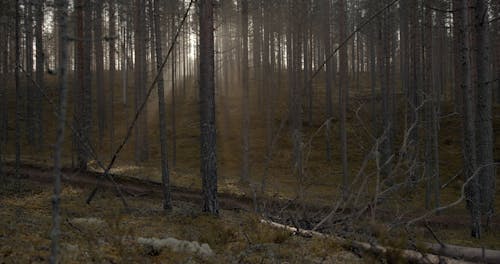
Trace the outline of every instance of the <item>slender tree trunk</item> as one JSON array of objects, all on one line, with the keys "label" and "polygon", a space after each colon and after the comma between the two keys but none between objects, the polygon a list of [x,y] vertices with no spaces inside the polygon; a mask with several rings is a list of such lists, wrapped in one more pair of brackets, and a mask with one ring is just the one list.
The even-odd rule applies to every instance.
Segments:
[{"label": "slender tree trunk", "polygon": [[20,69],[19,71],[20,63],[20,40],[21,36],[20,27],[20,19],[21,21],[20,12],[20,5],[19,0],[16,0],[15,9],[15,75],[16,105],[15,134],[15,175],[18,180],[20,176],[19,171],[21,163],[21,126],[22,112],[21,114],[22,99],[20,83]]},{"label": "slender tree trunk", "polygon": [[[168,161],[167,135],[166,116],[166,112],[163,74],[159,73],[158,82],[157,80],[158,90],[159,113],[160,137],[161,161],[160,159],[162,174],[162,189],[164,197],[164,201],[163,208],[166,210],[172,210],[172,205],[170,187]],[[162,47],[161,27],[160,18],[159,0],[154,0],[154,27],[156,47],[156,58],[157,70],[161,72],[161,65],[163,60]]]},{"label": "slender tree trunk", "polygon": [[462,112],[463,107],[462,104],[464,99],[463,98],[462,79],[464,74],[462,71],[463,69],[462,64],[461,43],[464,39],[462,27],[463,19],[463,12],[460,12],[462,0],[453,0],[453,9],[458,11],[453,13],[453,44],[454,54],[453,58],[454,62],[454,104],[456,112]]},{"label": "slender tree trunk", "polygon": [[[5,36],[1,39],[2,47],[2,51],[0,56],[2,56],[2,79],[3,83],[8,83],[10,78],[10,69],[12,68],[9,60],[11,52],[9,52],[9,49],[12,37],[12,33],[9,27],[9,23],[2,23],[2,32],[5,32]],[[0,115],[0,144],[6,143],[8,136],[8,104],[2,104],[0,107],[1,112]],[[5,86],[0,87],[1,94],[0,100],[5,101],[9,93]],[[7,7],[10,11],[12,7],[12,3],[10,3]]]},{"label": "slender tree trunk", "polygon": [[83,9],[84,16],[83,17],[83,48],[84,52],[83,59],[83,96],[81,97],[83,102],[81,121],[82,125],[82,133],[79,139],[80,147],[80,168],[86,170],[89,159],[88,147],[91,143],[92,119],[93,108],[92,105],[92,63],[93,59],[92,54],[92,30],[93,4],[91,0],[84,0]]},{"label": "slender tree trunk", "polygon": [[33,108],[35,102],[33,82],[32,83],[33,77],[33,4],[32,0],[24,0],[25,14],[25,56],[26,66],[25,64],[26,72],[26,109],[25,118],[26,130],[25,130],[27,141],[29,145],[33,145],[35,142],[35,119],[34,106]]},{"label": "slender tree trunk", "polygon": [[[171,113],[172,140],[172,168],[176,168],[176,158],[177,146],[176,139],[177,135],[176,130],[176,51],[175,46],[172,52],[171,76],[171,94],[172,98]],[[172,1],[172,7],[171,7],[174,12],[171,19],[171,29],[172,35],[175,34],[176,26],[176,17],[175,13],[177,9],[176,1]]]},{"label": "slender tree trunk", "polygon": [[43,43],[43,34],[44,12],[44,0],[36,0],[35,12],[36,22],[35,34],[36,42],[36,82],[39,87],[34,94],[35,94],[35,116],[36,133],[37,137],[36,139],[36,143],[38,150],[41,150],[43,143],[43,112],[42,93],[41,89],[44,89],[45,85],[44,78],[44,67],[45,57]]},{"label": "slender tree trunk", "polygon": [[67,13],[67,6],[68,4],[66,0],[56,0],[56,7],[58,26],[58,45],[59,55],[58,72],[59,80],[58,78],[59,100],[58,113],[57,136],[54,152],[54,193],[52,199],[52,216],[51,247],[50,263],[54,264],[59,262],[59,239],[61,230],[60,227],[60,204],[61,182],[61,158],[64,139],[64,134],[66,118],[67,90],[67,76],[66,71],[68,54],[67,53],[67,27],[66,23]]},{"label": "slender tree trunk", "polygon": [[242,86],[243,90],[242,97],[242,167],[241,182],[249,182],[249,155],[250,149],[249,143],[250,139],[249,134],[250,119],[249,112],[249,78],[248,55],[248,0],[241,0],[241,8],[242,16],[241,20],[242,34],[242,41],[243,45],[242,50],[242,67],[241,71],[242,79]]},{"label": "slender tree trunk", "polygon": [[[434,51],[435,44],[433,46],[433,11],[426,7],[424,13],[425,11],[425,26],[424,53],[425,67],[426,71],[424,76],[425,82],[425,97],[427,102],[425,103],[426,115],[426,122],[425,126],[426,130],[425,157],[425,170],[427,187],[426,190],[426,207],[427,209],[439,207],[439,192],[440,187],[439,180],[438,153],[437,138],[438,134],[436,113],[437,96],[439,88],[436,84],[436,80],[438,79],[437,69],[439,66],[434,63],[434,57],[437,56]],[[432,3],[429,0],[426,5],[430,7]]]},{"label": "slender tree trunk", "polygon": [[262,62],[261,73],[262,79],[261,84],[264,95],[265,111],[266,137],[266,153],[269,153],[271,146],[273,133],[272,116],[272,101],[273,87],[270,80],[272,73],[270,62],[270,35],[271,27],[269,21],[269,15],[267,10],[269,10],[269,2],[262,1],[263,13],[262,17],[263,31],[264,35],[262,49]]},{"label": "slender tree trunk", "polygon": [[[326,117],[329,121],[327,122],[326,133],[326,155],[327,161],[331,161],[332,159],[331,127],[333,115],[332,94],[332,60],[327,60],[325,67],[325,84],[326,94],[325,101],[326,113]],[[331,31],[330,27],[331,5],[329,0],[322,0],[323,19],[326,21],[323,24],[323,29],[322,31],[323,35],[324,57],[328,56],[332,53],[331,42]]]},{"label": "slender tree trunk", "polygon": [[[407,125],[407,129],[410,129],[408,136],[408,160],[412,165],[416,165],[419,157],[419,143],[418,135],[419,125],[418,111],[419,103],[419,94],[421,90],[420,76],[422,75],[421,68],[421,57],[420,34],[420,22],[419,24],[420,17],[418,12],[419,8],[418,0],[410,0],[409,4],[410,16],[409,22],[410,40],[409,51],[410,49],[410,65],[409,76],[410,82],[408,94]],[[409,173],[410,186],[414,188],[417,183],[417,170],[415,166]],[[418,10],[415,13],[414,10]]]},{"label": "slender tree trunk", "polygon": [[495,58],[494,62],[495,66],[495,71],[493,75],[496,79],[496,84],[495,88],[496,94],[496,104],[500,104],[500,3],[498,2],[492,2],[494,9],[494,14],[497,14],[496,19],[494,23],[494,28],[495,36],[494,41],[491,41],[492,45],[495,43],[497,44],[492,47],[492,49],[494,49]]},{"label": "slender tree trunk", "polygon": [[263,104],[264,100],[264,91],[262,81],[263,76],[261,76],[261,62],[262,38],[261,25],[262,21],[261,14],[261,1],[252,1],[251,4],[253,3],[252,8],[252,20],[253,44],[252,48],[253,54],[252,58],[253,66],[253,77],[257,93],[257,101],[259,109],[265,109]]},{"label": "slender tree trunk", "polygon": [[[472,52],[471,44],[470,23],[470,16],[469,5],[473,0],[461,0],[462,24],[460,22],[462,34],[460,34],[463,38],[461,41],[461,52],[462,72],[464,76],[462,80],[463,102],[463,128],[464,134],[463,139],[464,171],[465,179],[468,180],[472,177],[477,169],[477,156],[476,147],[474,97],[475,99],[474,87],[472,75],[474,68],[471,64],[470,56]],[[479,185],[479,181],[478,177],[474,177],[466,187],[466,195],[467,207],[471,215],[471,236],[475,238],[480,238],[481,234],[481,215]]]},{"label": "slender tree trunk", "polygon": [[[409,37],[408,8],[408,4],[409,0],[400,0],[400,63],[401,81],[403,93],[405,94],[408,102],[410,101],[409,94],[409,87],[410,83],[409,78],[409,71],[410,67],[409,58]],[[407,127],[410,125],[408,121],[408,116],[407,115],[406,126]],[[408,114],[409,107],[412,110],[410,105],[406,105]]]},{"label": "slender tree trunk", "polygon": [[214,2],[211,0],[201,0],[199,3],[199,18],[200,36],[199,40],[200,46],[200,73],[200,119],[201,141],[201,165],[202,185],[204,201],[203,211],[218,216],[219,206],[217,199],[217,170],[216,147],[215,93],[214,70],[214,23],[213,8]]},{"label": "slender tree trunk", "polygon": [[[376,31],[377,27],[374,22],[374,24],[370,26],[369,39],[370,39],[369,44],[370,68],[370,78],[371,100],[371,109],[372,129],[372,133],[377,136],[378,132],[378,125],[376,111],[376,93],[377,79],[376,64],[377,60],[376,55],[376,48],[377,50],[376,44],[378,43],[377,36],[378,38]],[[370,11],[373,12],[373,3],[370,7]]]},{"label": "slender tree trunk", "polygon": [[121,61],[122,83],[122,101],[123,105],[127,106],[127,97],[128,75],[128,60],[127,39],[127,26],[125,25],[122,30],[123,37],[122,42],[121,48],[122,52]]},{"label": "slender tree trunk", "polygon": [[[116,64],[116,40],[118,37],[116,30],[116,10],[115,6],[116,4],[115,0],[109,0],[109,62],[109,80],[110,100],[109,104],[110,116],[110,120],[109,124],[110,128],[110,149],[113,150],[114,148],[114,136],[115,132],[114,121],[114,94],[115,86]],[[123,53],[122,56],[126,56]]]},{"label": "slender tree trunk", "polygon": [[73,148],[76,153],[78,166],[81,170],[86,170],[86,162],[82,153],[82,142],[79,140],[83,138],[83,111],[84,99],[83,101],[84,81],[83,62],[84,58],[83,31],[83,0],[75,0],[74,7],[76,15],[76,28],[75,30],[77,38],[75,45],[75,71],[73,93],[73,124],[75,129],[73,132]]},{"label": "slender tree trunk", "polygon": [[479,182],[481,198],[482,213],[487,216],[487,220],[486,224],[489,225],[494,212],[495,181],[496,177],[495,172],[495,168],[493,165],[493,152],[494,144],[493,137],[492,110],[492,96],[490,66],[490,51],[488,13],[488,5],[487,1],[481,0],[475,0],[474,27],[474,31],[476,43],[475,55],[477,71],[476,115],[476,138],[477,164],[478,168],[484,167],[479,173]]},{"label": "slender tree trunk", "polygon": [[[494,22],[493,26],[495,34],[494,35],[494,39],[495,40],[491,41],[494,56],[495,60],[493,62],[495,65],[494,69],[495,69],[493,75],[496,79],[495,92],[496,90],[496,104],[500,104],[500,14],[500,3],[496,2],[492,2],[493,6],[494,14],[497,14],[496,19]],[[493,44],[495,43],[496,45]]]},{"label": "slender tree trunk", "polygon": [[[135,75],[135,111],[138,111],[139,107],[146,98],[146,88],[145,84],[146,80],[146,37],[144,29],[146,25],[145,16],[145,0],[136,0],[136,6],[135,35],[134,45],[135,51],[135,63],[134,67]],[[149,156],[148,148],[147,125],[147,107],[145,107],[139,118],[136,128],[136,135],[135,156],[136,162],[143,162],[147,160]]]},{"label": "slender tree trunk", "polygon": [[77,84],[74,89],[78,89],[74,93],[75,111],[73,123],[76,129],[73,139],[76,146],[78,164],[78,168],[83,171],[87,170],[87,165],[89,157],[87,150],[90,143],[91,119],[92,108],[91,107],[91,89],[92,75],[91,71],[92,53],[92,33],[91,28],[92,8],[92,4],[90,0],[78,0],[75,5],[77,16],[77,46],[76,50]]},{"label": "slender tree trunk", "polygon": [[106,94],[107,94],[104,90],[103,76],[104,74],[104,56],[102,38],[103,38],[102,29],[103,20],[102,16],[103,8],[103,1],[95,1],[94,8],[95,6],[94,35],[96,75],[97,104],[98,127],[99,145],[102,148],[104,133],[106,126],[107,121],[106,114],[106,109],[105,105],[107,101],[106,98]]},{"label": "slender tree trunk", "polygon": [[[346,84],[348,81],[348,61],[347,48],[345,45],[340,48],[340,62],[339,66],[340,74],[339,98],[340,104],[340,132],[342,167],[342,178],[343,198],[345,199],[349,192],[348,188],[349,184],[349,173],[347,151],[347,133],[346,122],[347,100],[348,100],[347,93],[348,88]],[[338,0],[339,18],[339,37],[340,41],[344,41],[346,38],[346,9],[344,0]]]}]

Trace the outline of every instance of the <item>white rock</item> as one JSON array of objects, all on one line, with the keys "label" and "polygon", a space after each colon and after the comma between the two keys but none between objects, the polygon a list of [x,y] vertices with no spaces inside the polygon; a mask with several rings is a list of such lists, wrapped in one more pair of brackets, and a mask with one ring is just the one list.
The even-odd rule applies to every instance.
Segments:
[{"label": "white rock", "polygon": [[152,247],[154,249],[159,251],[163,248],[167,247],[176,252],[181,252],[194,253],[205,257],[209,257],[214,255],[214,253],[208,244],[204,243],[200,245],[200,243],[196,241],[191,241],[193,242],[183,240],[179,240],[174,238],[167,238],[163,239],[155,238],[143,238],[141,237],[137,239],[138,243],[143,245]]}]

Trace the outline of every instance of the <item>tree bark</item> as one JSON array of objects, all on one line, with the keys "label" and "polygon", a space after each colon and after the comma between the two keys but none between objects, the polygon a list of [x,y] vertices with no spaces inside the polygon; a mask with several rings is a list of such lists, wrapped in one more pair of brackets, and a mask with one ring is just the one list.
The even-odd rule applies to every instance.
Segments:
[{"label": "tree bark", "polygon": [[103,20],[102,16],[103,8],[103,1],[95,1],[94,7],[95,12],[94,29],[94,42],[95,54],[96,78],[97,104],[98,126],[99,146],[102,148],[104,134],[106,126],[107,121],[106,114],[106,94],[107,94],[104,90],[103,76],[104,74],[104,64],[103,39],[102,28]]},{"label": "tree bark", "polygon": [[16,101],[15,106],[16,110],[15,127],[15,175],[18,180],[20,176],[19,171],[21,163],[21,124],[22,114],[21,110],[22,104],[22,98],[20,78],[20,52],[20,40],[21,36],[20,27],[20,19],[21,21],[20,12],[20,5],[19,0],[16,0],[15,5],[15,79]]},{"label": "tree bark", "polygon": [[242,50],[242,66],[241,71],[243,92],[242,93],[242,169],[240,181],[245,182],[249,181],[250,166],[249,157],[250,148],[249,144],[250,140],[249,133],[250,120],[249,107],[249,78],[248,55],[248,0],[241,0],[241,19],[242,41],[243,45]]},{"label": "tree bark", "polygon": [[[469,31],[470,26],[469,21],[471,21],[469,11],[469,5],[475,0],[461,0],[462,23],[460,23],[462,33],[459,35],[463,37],[461,41],[461,52],[462,72],[465,78],[460,81],[462,81],[463,101],[463,153],[464,173],[466,181],[473,176],[477,168],[477,162],[475,120],[474,100],[475,96],[472,75],[474,69],[471,65],[470,53],[472,53],[471,42],[471,35]],[[481,215],[480,204],[479,181],[478,177],[474,177],[470,182],[466,189],[466,197],[467,207],[471,215],[471,236],[475,238],[480,238],[481,234]]]},{"label": "tree bark", "polygon": [[41,90],[45,87],[44,73],[45,69],[44,66],[45,60],[45,56],[43,42],[43,34],[44,12],[44,0],[36,0],[35,13],[36,26],[35,30],[36,54],[36,81],[38,88],[35,94],[35,127],[37,137],[36,139],[36,143],[38,150],[41,150],[43,143],[43,111],[42,94]]},{"label": "tree bark", "polygon": [[201,165],[202,185],[204,201],[203,211],[213,215],[218,215],[219,211],[219,206],[217,198],[217,169],[216,146],[215,98],[214,63],[214,37],[213,0],[199,0],[199,21],[200,33],[199,37],[200,79],[199,87],[200,105],[201,155]]},{"label": "tree bark", "polygon": [[[340,133],[341,152],[342,164],[342,181],[343,197],[346,198],[349,192],[349,174],[347,150],[347,132],[346,123],[347,101],[348,100],[347,93],[348,88],[346,84],[348,81],[348,57],[346,44],[340,48],[339,54],[340,58],[339,70],[340,74],[339,91]],[[344,0],[338,0],[339,18],[339,37],[340,41],[344,41],[346,38],[346,9]]]},{"label": "tree bark", "polygon": [[[166,210],[171,210],[172,206],[170,186],[168,162],[167,134],[166,117],[166,111],[164,89],[164,85],[163,74],[159,71],[157,84],[158,90],[159,114],[160,143],[161,157],[160,161],[162,174],[162,190],[164,197],[164,201],[163,208]],[[163,61],[161,29],[160,17],[159,0],[154,0],[154,27],[156,47],[156,62],[158,71],[162,70],[161,66]]]},{"label": "tree bark", "polygon": [[33,106],[35,102],[33,82],[32,83],[33,75],[33,5],[32,0],[24,1],[25,13],[25,58],[26,66],[25,64],[26,74],[26,95],[25,124],[26,129],[25,130],[27,141],[29,145],[33,145],[35,142],[35,115]]},{"label": "tree bark", "polygon": [[[333,84],[332,76],[333,72],[332,67],[332,60],[327,60],[325,67],[325,85],[326,95],[325,99],[326,117],[329,120],[327,124],[326,131],[326,157],[327,161],[331,161],[332,159],[331,127],[331,120],[333,117],[332,92],[332,82]],[[331,13],[331,4],[329,0],[323,0],[322,4],[323,16],[324,21],[322,31],[323,35],[322,38],[324,49],[324,57],[328,56],[332,52],[331,43],[331,31],[330,27],[331,19],[330,21]]]},{"label": "tree bark", "polygon": [[490,67],[490,49],[488,19],[488,3],[483,0],[475,0],[474,25],[474,31],[476,43],[475,55],[477,71],[476,116],[476,135],[477,167],[486,167],[479,172],[479,179],[478,177],[480,192],[481,206],[482,213],[487,216],[487,226],[494,212],[495,180],[496,178],[494,166],[487,166],[493,164],[493,152],[494,144],[493,137],[492,110],[492,93]]},{"label": "tree bark", "polygon": [[456,112],[462,112],[463,108],[462,104],[464,99],[462,98],[463,96],[462,92],[463,92],[462,86],[464,73],[462,72],[463,68],[462,66],[461,51],[461,47],[460,43],[463,41],[464,37],[462,34],[465,33],[460,29],[464,26],[462,24],[464,20],[463,16],[463,12],[459,11],[461,7],[461,0],[453,0],[453,9],[458,11],[453,13],[453,46],[454,54],[453,58],[454,66],[454,104]]},{"label": "tree bark", "polygon": [[[135,74],[135,111],[137,111],[146,97],[146,67],[147,69],[146,60],[146,33],[144,29],[146,25],[145,16],[145,0],[135,0],[136,9],[135,12],[135,32],[134,36],[135,62],[134,68]],[[135,129],[136,140],[135,143],[135,159],[137,163],[143,162],[147,160],[149,156],[147,130],[147,105],[141,114]]]},{"label": "tree bark", "polygon": [[[116,30],[116,0],[109,0],[109,62],[109,84],[110,94],[109,98],[110,100],[109,104],[110,116],[110,120],[109,124],[110,128],[110,149],[113,150],[114,148],[114,136],[115,132],[114,121],[114,94],[115,86],[116,64],[116,40],[118,37]],[[123,53],[122,56],[126,56]]]},{"label": "tree bark", "polygon": [[59,249],[60,225],[60,204],[61,182],[61,157],[64,140],[64,134],[66,118],[67,90],[67,77],[66,70],[68,54],[67,53],[67,27],[66,23],[67,15],[67,6],[68,4],[66,0],[56,0],[56,6],[58,29],[58,48],[59,52],[58,75],[59,102],[58,109],[57,137],[54,150],[54,193],[52,199],[52,220],[51,243],[51,248],[50,263],[54,264],[58,262]]}]

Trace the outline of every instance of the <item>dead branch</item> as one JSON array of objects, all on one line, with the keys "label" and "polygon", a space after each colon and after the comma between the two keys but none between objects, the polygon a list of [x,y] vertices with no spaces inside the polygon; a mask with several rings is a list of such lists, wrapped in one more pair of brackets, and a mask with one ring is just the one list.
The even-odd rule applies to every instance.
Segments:
[{"label": "dead branch", "polygon": [[462,186],[461,191],[461,196],[455,201],[447,205],[436,208],[428,212],[423,215],[412,220],[407,222],[407,226],[411,225],[415,223],[423,220],[434,214],[448,209],[458,205],[459,204],[465,199],[465,190],[467,186],[474,178],[478,176],[479,172],[484,169],[491,166],[496,166],[500,165],[500,163],[492,163],[490,164],[486,164],[482,166],[479,167],[473,174]]}]

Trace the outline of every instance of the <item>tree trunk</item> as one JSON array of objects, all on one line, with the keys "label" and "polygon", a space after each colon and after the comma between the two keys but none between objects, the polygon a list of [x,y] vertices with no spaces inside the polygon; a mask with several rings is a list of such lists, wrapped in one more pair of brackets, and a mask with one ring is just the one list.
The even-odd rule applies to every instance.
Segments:
[{"label": "tree trunk", "polygon": [[[146,25],[145,18],[145,0],[135,0],[136,7],[135,32],[134,46],[135,50],[135,63],[134,67],[135,75],[135,111],[138,111],[140,106],[146,97],[146,88],[145,84],[146,80],[146,37],[146,33],[144,29]],[[149,155],[148,151],[147,130],[147,105],[140,115],[135,131],[136,138],[135,145],[135,159],[137,163],[146,161]]]},{"label": "tree trunk", "polygon": [[[340,54],[339,52],[340,60],[339,68],[340,74],[339,91],[340,133],[341,152],[342,164],[342,180],[343,198],[347,198],[349,191],[349,173],[347,151],[347,132],[346,123],[347,99],[348,101],[347,92],[348,88],[346,84],[348,81],[348,59],[347,48],[344,44],[340,49]],[[338,0],[339,18],[339,35],[340,43],[346,39],[346,8],[344,0]]]},{"label": "tree trunk", "polygon": [[102,29],[103,20],[102,16],[103,8],[103,1],[95,1],[94,7],[95,7],[94,34],[95,55],[96,77],[97,104],[98,126],[99,146],[102,148],[104,133],[106,126],[107,121],[106,118],[106,93],[104,90],[103,78],[104,70],[104,64],[103,60],[104,58],[102,38],[103,38]]},{"label": "tree trunk", "polygon": [[[326,117],[329,121],[327,122],[326,133],[326,155],[327,161],[331,161],[332,159],[331,127],[333,115],[332,94],[332,74],[334,74],[332,70],[332,60],[327,60],[325,67],[325,85],[326,95],[325,99]],[[323,6],[323,19],[325,20],[322,31],[323,35],[324,57],[328,56],[332,53],[331,42],[331,31],[330,27],[331,5],[329,0],[323,0],[322,4]]]},{"label": "tree trunk", "polygon": [[83,101],[81,121],[83,126],[81,136],[78,140],[80,144],[80,168],[86,170],[89,159],[89,147],[91,144],[92,118],[92,65],[92,24],[93,4],[91,0],[84,0],[83,9],[84,16],[83,17],[83,70],[83,88],[82,95]]},{"label": "tree trunk", "polygon": [[16,101],[15,106],[16,110],[15,127],[15,176],[18,180],[20,176],[19,171],[21,163],[21,124],[22,114],[21,109],[22,103],[22,99],[20,83],[20,69],[19,71],[20,63],[20,46],[21,48],[20,40],[21,36],[20,27],[20,19],[21,21],[20,12],[20,5],[19,0],[16,0],[15,9],[15,72],[15,79]]},{"label": "tree trunk", "polygon": [[60,204],[61,182],[61,157],[64,140],[64,134],[66,118],[67,90],[67,76],[66,71],[68,54],[67,53],[67,27],[66,23],[67,15],[67,6],[68,4],[66,0],[57,0],[56,3],[57,20],[58,24],[58,48],[59,52],[58,75],[59,102],[58,109],[57,137],[54,150],[54,193],[52,199],[52,216],[51,247],[50,263],[54,264],[59,262],[59,239],[61,230],[60,227]]},{"label": "tree trunk", "polygon": [[242,11],[241,18],[242,42],[243,43],[242,52],[242,67],[241,71],[243,92],[242,93],[242,165],[241,182],[249,182],[249,155],[250,149],[249,143],[250,139],[249,134],[250,119],[249,108],[249,78],[248,55],[248,0],[241,0],[241,13]]},{"label": "tree trunk", "polygon": [[463,108],[462,104],[464,99],[463,98],[462,90],[464,72],[463,74],[462,70],[463,70],[462,64],[461,43],[464,39],[463,32],[463,12],[459,11],[461,7],[461,0],[453,0],[453,9],[458,11],[453,13],[453,46],[454,54],[453,58],[454,66],[454,104],[456,112],[462,112]]},{"label": "tree trunk", "polygon": [[25,121],[26,127],[25,131],[28,144],[32,146],[35,142],[35,115],[33,106],[35,102],[33,82],[32,83],[33,77],[33,5],[32,0],[28,0],[24,2],[25,12],[25,59],[26,63],[25,67],[26,71],[26,106]]},{"label": "tree trunk", "polygon": [[[426,130],[425,145],[425,173],[427,185],[425,199],[427,209],[439,207],[439,191],[440,187],[439,180],[439,171],[437,155],[437,125],[436,112],[437,90],[439,89],[435,82],[438,80],[437,68],[440,66],[434,63],[434,57],[438,56],[434,51],[433,30],[433,12],[427,7],[425,9],[424,23],[425,27],[425,39],[423,43],[424,49],[424,53],[425,67],[426,71],[424,76],[425,82],[425,88],[426,100],[425,107],[426,111],[425,126]],[[431,2],[428,1],[426,6],[431,6]]]},{"label": "tree trunk", "polygon": [[38,88],[35,93],[35,124],[36,128],[35,128],[37,137],[36,139],[36,143],[38,150],[41,150],[43,143],[43,111],[42,90],[45,86],[44,77],[44,68],[45,56],[43,48],[43,34],[44,12],[44,0],[36,0],[35,12],[36,22],[35,34],[36,42],[36,81]]},{"label": "tree trunk", "polygon": [[[176,49],[175,46],[172,52],[171,75],[171,95],[172,99],[171,112],[171,116],[172,138],[172,158],[171,156],[172,164],[172,168],[176,168],[176,160],[177,144],[176,139],[177,135],[176,130]],[[171,21],[171,35],[175,34],[176,26],[176,17],[175,13],[177,9],[176,1],[172,1],[171,11],[173,11]]]},{"label": "tree trunk", "polygon": [[156,58],[157,70],[159,71],[157,84],[158,88],[159,115],[161,160],[160,159],[162,175],[162,189],[164,197],[164,201],[163,208],[166,210],[171,210],[172,208],[169,176],[168,159],[167,136],[166,115],[166,111],[164,89],[164,83],[161,65],[163,60],[162,47],[161,27],[160,18],[159,0],[154,0],[154,26],[156,49]]},{"label": "tree trunk", "polygon": [[[114,136],[115,132],[114,123],[114,94],[115,86],[116,64],[116,40],[118,37],[116,30],[116,11],[115,7],[116,3],[115,0],[109,0],[109,62],[109,78],[110,100],[109,104],[110,116],[110,120],[109,124],[110,128],[110,149],[113,150],[114,144]],[[126,56],[123,53],[122,56]]]},{"label": "tree trunk", "polygon": [[493,150],[494,146],[493,135],[492,112],[492,96],[490,66],[490,49],[488,19],[488,3],[483,0],[475,0],[474,27],[474,31],[476,43],[475,55],[477,71],[476,115],[476,134],[477,168],[484,167],[479,173],[480,198],[481,200],[482,213],[487,216],[487,220],[486,224],[489,225],[494,212],[495,178],[496,180],[495,169],[493,165]]},{"label": "tree trunk", "polygon": [[[461,41],[461,52],[462,72],[465,78],[460,81],[462,81],[463,103],[463,129],[464,133],[463,140],[463,153],[464,173],[466,181],[473,176],[477,168],[477,160],[475,127],[474,86],[472,77],[472,73],[474,69],[471,64],[470,54],[472,53],[471,42],[471,35],[469,31],[470,21],[469,5],[473,0],[461,0],[462,23],[460,23],[462,33],[459,35],[463,37]],[[480,238],[481,234],[481,215],[480,204],[479,181],[478,177],[474,177],[470,182],[466,189],[466,195],[467,207],[471,215],[471,236],[475,238]]]},{"label": "tree trunk", "polygon": [[406,128],[408,135],[408,153],[407,158],[410,164],[413,168],[409,173],[409,181],[411,187],[415,187],[418,181],[417,170],[416,165],[419,158],[419,139],[418,135],[419,125],[419,94],[421,94],[421,89],[420,76],[422,75],[421,66],[421,43],[420,38],[421,34],[421,30],[419,10],[419,5],[417,0],[411,0],[408,2],[409,16],[409,60],[410,64],[409,73],[409,84],[407,94],[408,102],[407,100]]},{"label": "tree trunk", "polygon": [[491,41],[492,44],[495,43],[497,44],[493,47],[495,56],[495,71],[493,75],[496,79],[496,84],[495,88],[496,94],[496,104],[500,104],[500,3],[498,2],[492,2],[494,9],[494,14],[497,14],[496,19],[494,23],[494,28],[495,36],[494,41]]},{"label": "tree trunk", "polygon": [[203,211],[218,216],[219,206],[217,199],[217,170],[216,147],[215,93],[214,70],[214,29],[213,8],[214,2],[211,0],[201,0],[199,3],[199,19],[200,35],[199,40],[200,48],[199,52],[200,64],[200,84],[199,88],[200,104],[201,156],[201,165],[202,185],[204,201]]}]

